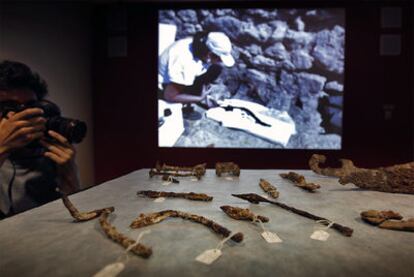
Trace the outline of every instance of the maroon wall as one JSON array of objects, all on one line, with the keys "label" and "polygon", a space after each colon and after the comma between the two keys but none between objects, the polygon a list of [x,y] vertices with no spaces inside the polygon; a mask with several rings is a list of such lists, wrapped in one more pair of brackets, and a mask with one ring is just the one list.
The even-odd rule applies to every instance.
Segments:
[{"label": "maroon wall", "polygon": [[[156,160],[177,164],[192,164],[206,161],[211,168],[216,161],[236,161],[244,168],[307,168],[307,162],[311,154],[315,152],[328,154],[333,160],[341,157],[353,159],[357,165],[369,167],[406,162],[413,159],[413,49],[413,32],[412,5],[409,1],[399,2],[403,7],[402,28],[387,29],[381,28],[381,3],[347,3],[337,4],[333,7],[346,7],[346,57],[343,138],[343,150],[337,151],[281,150],[195,149],[157,149],[157,109],[156,105],[157,63],[157,8],[165,8],[164,4],[131,4],[124,6],[101,6],[97,9],[94,66],[94,120],[96,180],[97,184],[140,168],[153,166]],[[119,33],[127,36],[127,57],[107,58],[107,38],[117,33],[108,29],[107,18],[114,10],[124,8],[126,12],[126,30]],[[380,34],[402,34],[402,54],[397,56],[380,56],[379,51]],[[393,105],[392,118],[387,120],[384,113],[384,105]],[[232,6],[243,7],[251,4],[233,3]],[[217,4],[209,3],[209,8]],[[204,6],[198,2],[199,8]]]}]

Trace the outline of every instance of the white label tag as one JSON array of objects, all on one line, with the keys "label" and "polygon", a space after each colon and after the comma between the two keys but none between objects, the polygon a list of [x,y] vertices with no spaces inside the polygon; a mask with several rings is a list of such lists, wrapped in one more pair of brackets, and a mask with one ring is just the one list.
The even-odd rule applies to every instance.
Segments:
[{"label": "white label tag", "polygon": [[323,230],[317,230],[313,232],[313,233],[310,237],[310,238],[315,240],[326,241],[328,239],[329,235],[329,233]]},{"label": "white label tag", "polygon": [[224,180],[233,181],[234,179],[235,178],[228,176],[224,178],[226,179]]},{"label": "white label tag", "polygon": [[192,178],[191,181],[193,182],[197,182],[199,180],[196,178]]},{"label": "white label tag", "polygon": [[171,184],[171,182],[167,181],[166,181],[162,182],[163,187],[164,186],[167,186]]},{"label": "white label tag", "polygon": [[159,203],[160,203],[164,202],[166,198],[164,197],[159,197],[155,199],[154,202]]},{"label": "white label tag", "polygon": [[270,231],[266,231],[261,233],[262,237],[269,243],[281,243],[282,241],[278,236],[276,233],[268,232]]},{"label": "white label tag", "polygon": [[105,267],[95,274],[94,273],[93,277],[113,277],[117,276],[120,272],[124,270],[125,266],[125,264],[121,262],[117,262],[105,266]]},{"label": "white label tag", "polygon": [[262,194],[261,196],[267,199],[271,198],[268,196],[270,195],[265,194]]},{"label": "white label tag", "polygon": [[221,250],[217,249],[210,249],[205,251],[196,257],[196,260],[199,262],[209,265],[212,263],[222,255],[222,254]]}]

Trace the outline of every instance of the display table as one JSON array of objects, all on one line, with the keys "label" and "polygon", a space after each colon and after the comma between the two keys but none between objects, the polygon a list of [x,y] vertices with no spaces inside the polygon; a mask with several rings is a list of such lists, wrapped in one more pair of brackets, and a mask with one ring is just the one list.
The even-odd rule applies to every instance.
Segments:
[{"label": "display table", "polygon": [[[414,233],[380,229],[362,222],[359,215],[361,211],[370,209],[399,211],[405,218],[414,217],[414,195],[385,193],[361,190],[352,185],[341,186],[335,178],[320,176],[308,170],[297,170],[307,181],[321,184],[321,189],[315,193],[308,193],[278,176],[288,170],[242,170],[240,178],[229,179],[215,176],[214,170],[209,170],[200,181],[194,181],[190,178],[180,178],[180,184],[164,185],[160,177],[148,178],[148,169],[142,169],[79,193],[70,196],[71,200],[80,211],[88,211],[114,205],[115,211],[108,219],[121,232],[134,239],[144,230],[151,229],[151,233],[144,236],[140,242],[152,248],[153,254],[148,260],[131,254],[125,269],[119,276],[409,276],[414,277]],[[103,232],[97,219],[81,223],[75,223],[60,199],[0,222],[0,276],[92,276],[106,265],[115,261],[125,250],[118,244],[108,239]],[[205,250],[215,247],[223,239],[204,226],[177,218],[170,218],[158,224],[135,230],[129,228],[129,224],[141,213],[160,211],[166,209],[174,209],[201,215],[213,220],[231,230],[244,232],[245,240],[239,244],[230,241],[224,245],[222,256],[209,266],[195,261],[195,257]],[[323,226],[311,220],[266,203],[256,205],[231,196],[231,193],[263,193],[258,184],[260,178],[264,178],[277,187],[280,192],[279,201],[355,229],[352,237],[346,237],[329,228],[330,238],[325,242],[309,239],[313,231]],[[278,234],[283,243],[268,244],[260,235],[260,226],[246,221],[233,220],[220,210],[221,205],[230,205],[251,209],[254,213],[270,217],[270,222],[265,224],[266,228]],[[167,199],[160,204],[151,199],[136,196],[137,190],[158,190],[180,192],[199,192],[214,196],[213,202],[203,202],[180,199]]]}]

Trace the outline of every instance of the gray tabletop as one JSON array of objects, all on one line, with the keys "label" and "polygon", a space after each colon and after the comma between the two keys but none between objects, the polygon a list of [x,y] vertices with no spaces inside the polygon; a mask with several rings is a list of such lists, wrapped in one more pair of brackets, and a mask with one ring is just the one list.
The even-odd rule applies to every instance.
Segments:
[{"label": "gray tabletop", "polygon": [[[399,211],[405,217],[414,217],[414,195],[392,194],[356,189],[353,185],[341,186],[336,179],[316,175],[310,171],[298,170],[307,180],[321,185],[321,189],[314,194],[301,190],[277,175],[288,170],[242,170],[240,178],[229,179],[216,177],[213,170],[208,170],[206,175],[199,182],[183,177],[178,184],[163,185],[161,178],[148,178],[148,169],[142,169],[69,197],[79,210],[86,211],[114,205],[115,211],[110,217],[110,222],[126,235],[135,238],[141,231],[151,229],[151,233],[144,236],[140,242],[153,248],[153,254],[148,260],[131,254],[125,269],[119,276],[206,276],[212,274],[216,276],[313,276],[414,276],[414,233],[384,230],[366,224],[358,218],[361,211],[371,209]],[[91,276],[108,264],[117,260],[125,251],[121,246],[109,240],[102,231],[97,219],[82,223],[75,223],[62,203],[58,200],[0,222],[0,276]],[[226,243],[222,249],[223,255],[210,266],[195,261],[195,257],[205,250],[216,247],[221,238],[204,226],[177,218],[168,219],[158,224],[135,230],[129,228],[129,224],[141,213],[160,211],[165,209],[174,209],[201,215],[213,220],[233,231],[242,231],[246,237],[242,243]],[[320,226],[311,220],[266,203],[257,205],[232,197],[231,193],[263,193],[258,185],[259,178],[264,178],[276,186],[280,192],[279,201],[350,227],[354,229],[353,237],[346,237],[332,229],[328,230],[330,237],[324,242],[310,239],[310,235]],[[230,218],[219,209],[223,205],[231,205],[250,209],[254,212],[271,218],[265,225],[267,229],[278,234],[283,243],[269,244],[260,236],[260,226],[255,224]],[[159,204],[150,199],[136,196],[137,190],[159,190],[179,192],[203,192],[215,197],[212,202],[201,202],[182,199],[167,199]]]}]

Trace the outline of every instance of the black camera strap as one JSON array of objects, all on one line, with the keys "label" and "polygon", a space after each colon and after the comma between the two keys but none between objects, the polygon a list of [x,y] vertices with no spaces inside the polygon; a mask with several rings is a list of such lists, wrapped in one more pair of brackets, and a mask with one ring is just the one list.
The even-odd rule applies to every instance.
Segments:
[{"label": "black camera strap", "polygon": [[16,167],[15,163],[11,160],[10,161],[13,167],[13,171],[12,176],[9,182],[8,189],[8,195],[10,203],[10,207],[9,210],[8,215],[10,215],[14,214],[13,199],[12,190],[16,174]]}]

